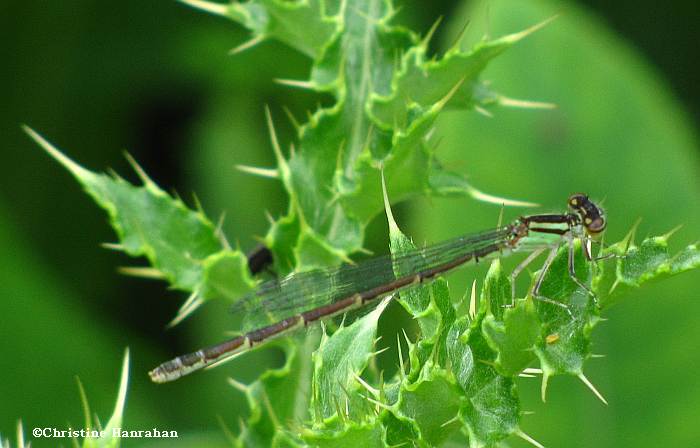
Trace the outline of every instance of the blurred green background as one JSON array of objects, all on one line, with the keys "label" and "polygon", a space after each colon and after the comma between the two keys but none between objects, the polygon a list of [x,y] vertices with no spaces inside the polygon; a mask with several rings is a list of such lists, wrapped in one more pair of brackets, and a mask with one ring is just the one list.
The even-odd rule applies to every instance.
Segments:
[{"label": "blurred green background", "polygon": [[[170,356],[218,340],[230,326],[224,303],[211,303],[173,331],[163,329],[185,297],[162,284],[117,275],[115,267],[139,263],[98,246],[115,238],[104,215],[62,168],[52,161],[19,130],[19,123],[28,123],[86,167],[97,170],[109,167],[135,181],[122,153],[126,148],[162,188],[178,191],[189,204],[195,191],[212,219],[227,211],[226,234],[247,249],[268,229],[264,211],[277,215],[287,208],[280,185],[234,171],[233,164],[274,165],[263,118],[263,105],[269,104],[279,124],[282,141],[292,140],[292,129],[283,118],[282,105],[299,115],[329,99],[275,85],[272,78],[304,79],[310,66],[306,58],[274,42],[231,58],[226,52],[247,38],[244,29],[170,1],[120,1],[68,0],[61,2],[3,2],[0,6],[0,63],[2,175],[0,185],[0,434],[14,438],[15,421],[22,418],[26,434],[34,427],[82,427],[83,417],[74,375],[83,381],[93,410],[105,421],[114,406],[123,347],[131,347],[132,364],[124,427],[129,429],[172,428],[180,432],[179,446],[225,446],[218,415],[233,429],[246,409],[242,396],[224,383],[228,375],[249,382],[275,357],[264,351],[217,369],[162,386],[151,384],[145,372]],[[473,42],[485,32],[496,35],[517,31],[560,12],[560,18],[495,61],[485,74],[497,90],[510,96],[558,103],[556,111],[495,110],[494,119],[466,112],[444,114],[439,123],[440,157],[486,192],[540,202],[546,210],[560,210],[568,193],[582,190],[605,202],[610,218],[608,240],[620,239],[638,217],[643,217],[639,236],[662,233],[681,223],[675,249],[700,237],[700,158],[696,128],[700,110],[700,81],[696,72],[699,10],[693,2],[640,2],[491,0],[487,6],[470,2],[402,2],[397,21],[424,33],[440,14],[445,18],[433,49],[445,49],[469,20],[465,42]],[[695,446],[700,438],[700,384],[696,378],[700,370],[699,273],[695,272],[647,287],[610,311],[595,333],[596,351],[609,356],[589,363],[587,374],[611,403],[605,408],[574,378],[554,378],[546,404],[540,403],[538,380],[522,380],[523,407],[536,413],[523,419],[523,430],[550,447]],[[396,207],[398,223],[418,242],[430,242],[493,225],[500,209],[466,200],[417,200]],[[384,253],[387,236],[383,216],[371,226],[369,247]],[[455,297],[483,273],[471,268],[450,278]],[[123,446],[158,446],[157,442],[136,439]],[[33,446],[56,446],[57,440],[33,440]],[[508,220],[523,211],[505,210]],[[382,317],[388,328],[393,314]]]}]

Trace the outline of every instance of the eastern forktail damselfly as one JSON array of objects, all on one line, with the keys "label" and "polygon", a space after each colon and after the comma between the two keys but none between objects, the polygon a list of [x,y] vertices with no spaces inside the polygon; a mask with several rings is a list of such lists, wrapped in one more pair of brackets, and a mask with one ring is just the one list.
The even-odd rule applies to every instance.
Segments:
[{"label": "eastern forktail damselfly", "polygon": [[[571,278],[595,299],[591,289],[576,277],[574,267],[574,241],[579,238],[586,258],[591,261],[590,245],[606,228],[606,220],[602,209],[583,194],[574,194],[568,198],[569,212],[561,214],[546,214],[525,216],[497,229],[463,236],[400,255],[385,255],[354,264],[295,273],[282,279],[265,282],[234,305],[234,311],[245,313],[245,333],[230,340],[177,357],[160,365],[149,373],[152,380],[159,383],[172,381],[197,370],[223,362],[271,339],[316,322],[363,306],[378,299],[431,280],[471,261],[500,257],[519,252],[531,252],[511,273],[512,281],[530,263],[545,251],[549,252],[532,291],[533,298],[568,309],[566,305],[541,295],[540,290],[543,280],[559,249],[564,244],[568,245],[568,267]],[[516,298],[513,282],[512,298]]]}]

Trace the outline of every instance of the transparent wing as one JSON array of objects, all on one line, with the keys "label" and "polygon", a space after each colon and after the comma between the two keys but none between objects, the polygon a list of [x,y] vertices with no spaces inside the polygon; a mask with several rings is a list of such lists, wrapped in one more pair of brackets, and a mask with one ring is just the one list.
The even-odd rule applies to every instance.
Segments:
[{"label": "transparent wing", "polygon": [[488,246],[505,242],[510,234],[510,227],[506,227],[499,229],[460,237],[396,256],[386,255],[369,259],[356,264],[347,264],[332,268],[313,270],[291,274],[285,278],[267,281],[232,305],[233,313],[244,313],[243,330],[247,331],[325,305],[344,299],[354,294],[370,290],[376,287],[388,284],[400,278],[409,277],[450,262],[464,255]]}]

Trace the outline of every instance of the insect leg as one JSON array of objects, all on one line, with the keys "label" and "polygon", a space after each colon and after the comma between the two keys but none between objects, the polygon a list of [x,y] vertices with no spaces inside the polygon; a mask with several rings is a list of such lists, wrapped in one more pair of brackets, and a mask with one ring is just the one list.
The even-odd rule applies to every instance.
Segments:
[{"label": "insect leg", "polygon": [[548,303],[564,308],[573,320],[573,315],[566,304],[557,301],[540,294],[540,289],[547,273],[558,252],[559,246],[552,247],[539,274],[532,293],[533,298]]},{"label": "insect leg", "polygon": [[[568,269],[569,275],[574,282],[591,296],[596,304],[598,304],[597,298],[594,292],[585,284],[577,278],[575,271],[575,261],[574,240],[571,234],[568,238]],[[588,260],[591,260],[590,256],[590,252],[587,251],[587,249],[583,249],[586,256]],[[581,241],[582,247],[586,247],[586,242],[582,237]]]},{"label": "insect leg", "polygon": [[536,258],[543,253],[546,248],[541,248],[535,250],[531,253],[514,269],[510,275],[511,289],[511,302],[510,307],[513,307],[515,304],[515,298],[516,290],[515,281],[518,275]]}]

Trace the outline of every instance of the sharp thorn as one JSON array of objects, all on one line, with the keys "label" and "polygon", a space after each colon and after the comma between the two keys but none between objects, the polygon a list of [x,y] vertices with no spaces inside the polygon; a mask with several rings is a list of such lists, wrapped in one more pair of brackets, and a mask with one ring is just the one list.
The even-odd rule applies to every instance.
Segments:
[{"label": "sharp thorn", "polygon": [[223,418],[220,414],[217,414],[216,418],[223,432],[226,439],[231,446],[236,446],[236,438],[232,431],[226,424]]},{"label": "sharp thorn", "polygon": [[544,448],[544,446],[522,431],[522,430],[518,429],[515,432],[516,435],[522,439],[526,441],[532,445],[538,448]]},{"label": "sharp thorn", "polygon": [[274,125],[269,107],[265,106],[265,115],[272,146],[275,155],[279,166],[286,166],[286,161],[282,153],[280,145],[276,134]]},{"label": "sharp thorn", "polygon": [[454,415],[456,416],[452,418],[441,424],[440,427],[443,428],[455,422],[459,421],[459,415]]},{"label": "sharp thorn", "polygon": [[541,398],[543,403],[546,402],[546,394],[548,383],[549,378],[549,374],[545,373],[544,373],[542,377],[541,392]]},{"label": "sharp thorn", "polygon": [[476,279],[473,281],[471,290],[469,308],[469,315],[472,320],[475,319],[476,315],[477,306],[476,289]]},{"label": "sharp thorn", "polygon": [[443,19],[443,16],[440,16],[433,24],[426,35],[422,40],[421,45],[422,46],[426,48],[434,35],[436,31]]},{"label": "sharp thorn", "polygon": [[475,111],[484,116],[488,118],[493,118],[493,114],[489,111],[481,106],[477,105],[475,105],[474,108]]},{"label": "sharp thorn", "polygon": [[301,126],[289,108],[283,105],[283,109],[289,120],[297,132],[299,132],[301,128]]},{"label": "sharp thorn", "polygon": [[630,247],[634,245],[634,240],[637,230],[642,220],[640,216],[634,223],[627,234],[622,241],[624,245],[624,252],[627,253]]},{"label": "sharp thorn", "polygon": [[244,393],[248,392],[248,386],[243,383],[236,380],[230,377],[229,376],[226,380],[228,383],[236,389]]},{"label": "sharp thorn", "polygon": [[466,20],[460,31],[455,38],[453,44],[448,47],[449,48],[448,52],[455,51],[459,51],[461,42],[470,24],[470,20]]},{"label": "sharp thorn", "polygon": [[121,244],[117,243],[101,243],[100,246],[106,249],[120,251],[125,251],[126,248]]},{"label": "sharp thorn", "polygon": [[662,239],[666,240],[668,239],[675,233],[683,227],[683,224],[679,224],[661,237]]},{"label": "sharp thorn", "polygon": [[136,277],[161,280],[166,278],[163,272],[155,268],[151,267],[136,267],[118,267],[117,270],[120,274]]},{"label": "sharp thorn", "polygon": [[499,205],[503,205],[517,207],[538,207],[541,205],[537,203],[510,199],[488,194],[481,191],[470,185],[467,185],[467,192],[472,198],[480,201],[494,204]]},{"label": "sharp thorn", "polygon": [[385,352],[391,348],[389,347],[385,347],[379,350],[374,352],[373,355],[374,356],[376,356],[380,354]]},{"label": "sharp thorn", "polygon": [[182,305],[174,319],[169,322],[166,326],[167,329],[174,327],[187,317],[199,307],[203,304],[203,300],[199,296],[197,291],[194,291],[188,298],[183,305]]},{"label": "sharp thorn", "polygon": [[279,179],[279,171],[274,168],[268,168],[256,167],[245,165],[238,164],[234,167],[242,172],[266,178],[275,179]]},{"label": "sharp thorn", "polygon": [[233,56],[241,53],[253,47],[262,42],[265,38],[265,36],[261,34],[245,42],[230,50],[228,54]]},{"label": "sharp thorn", "polygon": [[201,10],[214,14],[224,16],[227,10],[225,5],[207,1],[201,0],[178,0],[182,3]]},{"label": "sharp thorn", "polygon": [[155,186],[156,185],[150,178],[143,169],[129,153],[125,151],[124,154],[125,157],[145,186],[151,185]]},{"label": "sharp thorn", "polygon": [[402,381],[406,379],[405,368],[402,351],[401,343],[399,334],[398,333],[396,334],[397,340],[398,351],[399,363],[399,370]]},{"label": "sharp thorn", "polygon": [[507,97],[506,96],[498,95],[496,100],[499,105],[504,107],[508,107],[524,109],[543,109],[547,110],[556,109],[557,105],[553,103],[545,102],[541,102],[525,100],[521,100]]},{"label": "sharp thorn", "polygon": [[370,385],[354,372],[351,372],[356,381],[375,397],[379,398],[380,394],[380,391]]},{"label": "sharp thorn", "polygon": [[499,39],[512,43],[514,43],[539,30],[547,25],[559,17],[559,15],[555,15],[526,29],[522,31],[505,36]]},{"label": "sharp thorn", "polygon": [[608,403],[604,397],[587,378],[586,376],[581,373],[578,377],[594,394],[594,395],[606,405],[608,405]]},{"label": "sharp thorn", "polygon": [[310,90],[315,90],[316,86],[314,82],[308,81],[297,80],[280,78],[276,78],[272,80],[278,84],[292,87]]},{"label": "sharp thorn", "polygon": [[362,395],[364,398],[373,404],[377,406],[387,410],[391,410],[391,406],[389,406],[379,401],[374,399],[371,397],[364,395]]}]

